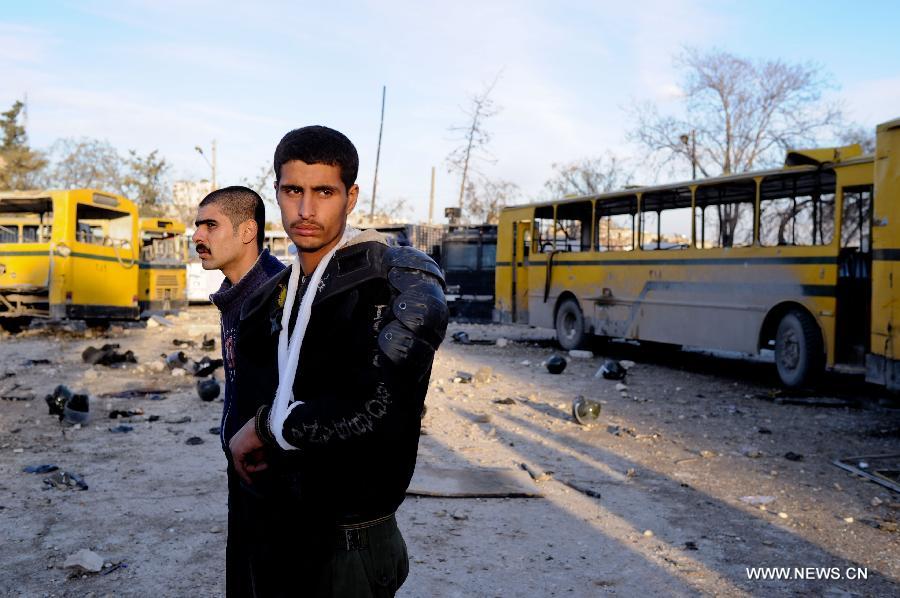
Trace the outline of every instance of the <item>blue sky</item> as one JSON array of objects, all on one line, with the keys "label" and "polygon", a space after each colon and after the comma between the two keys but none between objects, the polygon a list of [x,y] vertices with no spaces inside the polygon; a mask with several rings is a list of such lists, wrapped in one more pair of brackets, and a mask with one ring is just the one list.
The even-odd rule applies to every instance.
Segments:
[{"label": "blue sky", "polygon": [[289,129],[307,124],[325,124],[343,131],[357,144],[361,159],[359,182],[365,199],[371,192],[382,84],[388,86],[378,199],[405,198],[415,206],[414,218],[425,218],[431,166],[438,166],[436,214],[455,202],[459,181],[447,173],[444,159],[457,143],[447,128],[465,120],[461,110],[469,96],[503,70],[493,97],[503,110],[488,122],[496,162],[482,166],[486,175],[518,182],[524,199],[539,198],[553,163],[612,153],[632,157],[640,170],[639,150],[626,143],[627,107],[638,101],[657,101],[663,109],[677,105],[679,78],[671,59],[684,45],[721,48],[747,57],[819,62],[838,85],[831,95],[844,103],[848,119],[869,127],[900,115],[900,43],[896,43],[896,9],[891,2],[711,2],[688,0],[613,2],[327,2],[266,2],[91,0],[80,2],[6,2],[0,22],[0,107],[28,94],[30,142],[44,148],[58,138],[88,136],[107,140],[121,149],[158,150],[172,163],[174,178],[208,177],[208,166],[192,148],[218,140],[220,185],[236,183],[270,163],[275,143]]}]

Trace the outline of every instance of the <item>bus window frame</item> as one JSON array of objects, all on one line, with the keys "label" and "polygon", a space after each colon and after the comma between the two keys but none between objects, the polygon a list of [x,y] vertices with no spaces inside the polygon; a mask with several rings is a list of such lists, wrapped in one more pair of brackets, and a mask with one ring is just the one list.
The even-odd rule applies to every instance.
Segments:
[{"label": "bus window frame", "polygon": [[[687,249],[694,245],[693,217],[695,206],[695,193],[696,185],[677,186],[640,193],[638,204],[638,223],[637,246],[640,251],[657,251],[675,248],[661,248],[662,240],[661,226],[662,222],[661,214],[665,211],[689,209],[691,224],[690,242],[687,247],[677,247],[677,249]],[[656,213],[656,248],[644,247],[644,222],[643,213]],[[660,196],[658,209],[645,210],[645,204],[648,196],[653,200]],[[690,199],[688,205],[680,205],[685,201],[684,190],[688,191]],[[666,204],[673,197],[671,205]]]},{"label": "bus window frame", "polygon": [[[638,194],[629,194],[621,196],[595,200],[594,219],[594,231],[592,235],[592,240],[595,251],[604,252],[619,252],[636,250],[636,236],[638,205]],[[609,229],[609,223],[607,227],[607,242],[605,246],[601,242],[600,236],[601,232],[601,218],[609,218],[611,223],[613,217],[627,215],[631,216],[630,238],[631,242],[630,248],[611,248]],[[622,204],[628,209],[622,210]]]}]

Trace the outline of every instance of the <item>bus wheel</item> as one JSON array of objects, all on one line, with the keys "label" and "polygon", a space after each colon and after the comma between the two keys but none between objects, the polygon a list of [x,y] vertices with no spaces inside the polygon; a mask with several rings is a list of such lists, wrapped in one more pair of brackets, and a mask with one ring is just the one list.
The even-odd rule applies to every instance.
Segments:
[{"label": "bus wheel", "polygon": [[798,310],[792,310],[783,316],[778,326],[775,347],[775,360],[778,373],[783,384],[791,389],[808,385],[824,368],[824,348],[820,332],[815,321],[808,313]]},{"label": "bus wheel", "polygon": [[558,342],[563,349],[568,350],[581,348],[585,343],[586,337],[583,314],[576,300],[570,298],[563,301],[558,309],[556,319],[556,329]]}]

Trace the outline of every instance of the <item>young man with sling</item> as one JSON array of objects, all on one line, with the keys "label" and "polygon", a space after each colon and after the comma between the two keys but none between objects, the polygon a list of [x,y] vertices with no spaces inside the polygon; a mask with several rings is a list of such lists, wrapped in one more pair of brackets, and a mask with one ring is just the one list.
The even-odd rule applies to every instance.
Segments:
[{"label": "young man with sling", "polygon": [[290,131],[279,143],[274,158],[277,196],[285,229],[299,251],[296,262],[286,271],[270,280],[244,302],[238,328],[237,361],[237,416],[246,424],[228,440],[234,466],[242,482],[233,504],[240,508],[239,526],[228,531],[240,537],[242,557],[239,571],[228,570],[229,596],[393,596],[408,574],[408,552],[393,515],[403,500],[415,466],[421,416],[433,359],[446,331],[447,315],[441,270],[427,255],[409,247],[389,247],[381,234],[349,228],[345,223],[358,198],[356,149],[343,134],[317,125]]}]

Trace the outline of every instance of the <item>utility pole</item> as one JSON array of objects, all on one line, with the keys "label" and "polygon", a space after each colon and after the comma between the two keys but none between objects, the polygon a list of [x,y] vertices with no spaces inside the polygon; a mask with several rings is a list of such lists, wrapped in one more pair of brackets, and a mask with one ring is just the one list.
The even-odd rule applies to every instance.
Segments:
[{"label": "utility pole", "polygon": [[381,115],[379,130],[378,142],[376,154],[376,160],[375,171],[373,179],[373,188],[370,211],[370,220],[374,220],[376,195],[377,189],[379,163],[380,161],[380,152],[382,140],[386,93],[386,86],[383,86],[382,94]]},{"label": "utility pole", "polygon": [[436,167],[432,166],[431,173],[431,184],[430,191],[429,210],[428,221],[429,225],[433,223],[434,200],[435,198],[435,168]]},{"label": "utility pole", "polygon": [[199,145],[194,148],[208,164],[211,169],[211,192],[217,188],[216,178],[217,162],[217,144],[214,138],[211,143],[211,161],[206,155],[202,148]]}]

